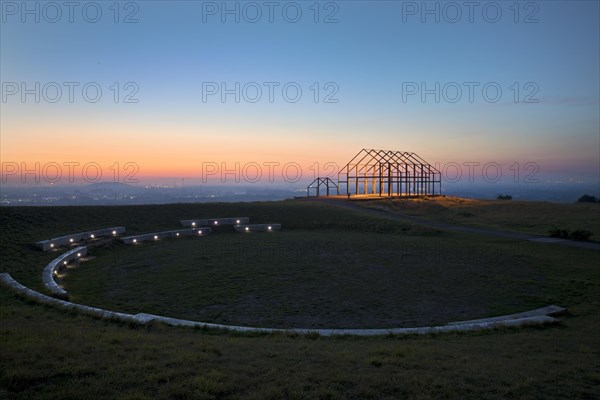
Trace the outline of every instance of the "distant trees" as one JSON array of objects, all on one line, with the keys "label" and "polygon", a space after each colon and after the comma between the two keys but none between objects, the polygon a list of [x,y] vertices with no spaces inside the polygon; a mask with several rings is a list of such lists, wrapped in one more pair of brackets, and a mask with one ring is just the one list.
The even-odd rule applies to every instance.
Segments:
[{"label": "distant trees", "polygon": [[595,196],[584,194],[584,195],[580,197],[577,201],[579,203],[598,203],[599,201]]},{"label": "distant trees", "polygon": [[498,201],[499,200],[512,200],[512,196],[507,194],[501,195],[503,194],[497,196]]}]

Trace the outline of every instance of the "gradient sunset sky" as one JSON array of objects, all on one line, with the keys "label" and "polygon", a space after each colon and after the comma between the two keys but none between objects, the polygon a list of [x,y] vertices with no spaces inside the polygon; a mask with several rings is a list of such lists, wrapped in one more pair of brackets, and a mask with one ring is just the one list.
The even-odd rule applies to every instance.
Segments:
[{"label": "gradient sunset sky", "polygon": [[[113,179],[108,166],[136,162],[142,183],[166,177],[192,182],[201,178],[203,163],[272,163],[299,163],[307,179],[315,162],[343,164],[362,148],[377,148],[415,152],[431,163],[498,162],[506,175],[513,164],[537,163],[541,179],[598,182],[600,163],[599,1],[578,1],[496,2],[479,2],[472,15],[460,1],[461,16],[444,2],[426,2],[429,11],[439,9],[439,23],[435,14],[423,14],[423,2],[378,1],[298,2],[274,2],[272,22],[263,1],[256,2],[263,16],[245,2],[145,1],[119,3],[117,17],[113,2],[97,2],[83,11],[84,1],[74,11],[72,23],[65,7],[59,19],[54,8],[43,9],[44,2],[2,2],[0,57],[2,89],[0,154],[2,163],[99,163],[107,179]],[[263,89],[262,97],[254,104],[242,95],[238,104],[234,95],[206,95],[211,81],[232,88],[256,81]],[[14,83],[34,88],[37,81],[42,89],[50,81],[63,86],[62,96],[55,104],[52,84],[36,103],[34,94],[13,93]],[[92,81],[104,91],[97,103],[84,100],[81,87]],[[406,94],[413,83],[433,88],[440,83],[440,102],[435,102],[435,95]],[[298,102],[285,101],[281,88],[290,81],[303,90]],[[483,97],[482,86],[489,84],[500,88],[503,94],[495,103]],[[64,82],[78,82],[72,104]],[[477,82],[472,103],[463,82]],[[264,82],[277,82],[271,103]],[[137,103],[122,102],[135,86]],[[36,8],[40,7],[39,22],[22,7]],[[120,90],[117,103],[110,88],[116,81]],[[462,96],[454,103],[456,83],[462,87]],[[240,9],[239,23],[235,14],[222,15],[222,11]],[[92,23],[97,7],[103,12],[97,23]],[[325,102],[325,96],[336,91],[333,102]],[[319,94],[316,103],[313,83],[318,82]],[[246,97],[256,96],[252,87]]]}]

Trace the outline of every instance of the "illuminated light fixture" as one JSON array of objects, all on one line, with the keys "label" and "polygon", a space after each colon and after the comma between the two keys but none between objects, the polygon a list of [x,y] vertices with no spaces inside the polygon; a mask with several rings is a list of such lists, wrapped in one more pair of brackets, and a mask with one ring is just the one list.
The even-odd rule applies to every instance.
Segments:
[{"label": "illuminated light fixture", "polygon": [[71,238],[71,239],[68,240],[70,241],[71,243],[75,240]]},{"label": "illuminated light fixture", "polygon": [[137,239],[133,239],[133,243],[136,243],[137,241]]},{"label": "illuminated light fixture", "polygon": [[176,233],[176,236],[180,236],[180,233]]},{"label": "illuminated light fixture", "polygon": [[154,235],[154,239],[157,240],[158,238],[158,236],[156,235]]},{"label": "illuminated light fixture", "polygon": [[272,230],[272,227],[270,226],[268,226],[268,230]]},{"label": "illuminated light fixture", "polygon": [[94,236],[96,235],[92,234],[91,233],[90,238],[94,239],[96,237]]},{"label": "illuminated light fixture", "polygon": [[218,221],[214,221],[214,225],[218,225]]},{"label": "illuminated light fixture", "polygon": [[81,253],[77,253],[77,256],[80,257],[81,257]]},{"label": "illuminated light fixture", "polygon": [[113,230],[112,233],[114,235],[118,234],[117,233],[116,230]]},{"label": "illuminated light fixture", "polygon": [[51,242],[50,247],[53,248],[54,246],[53,242],[52,244]]},{"label": "illuminated light fixture", "polygon": [[240,222],[239,218],[237,221],[236,219],[236,223],[239,224]]},{"label": "illuminated light fixture", "polygon": [[248,231],[249,231],[250,228],[249,227],[245,227],[245,230]]},{"label": "illuminated light fixture", "polygon": [[58,275],[58,273],[55,269],[54,271],[54,275]]},{"label": "illuminated light fixture", "polygon": [[192,222],[191,226],[192,224],[192,226],[196,226],[196,222]]},{"label": "illuminated light fixture", "polygon": [[199,235],[202,235],[202,231],[200,229],[198,232]]},{"label": "illuminated light fixture", "polygon": [[67,265],[67,261],[64,261],[63,264],[66,265]]}]

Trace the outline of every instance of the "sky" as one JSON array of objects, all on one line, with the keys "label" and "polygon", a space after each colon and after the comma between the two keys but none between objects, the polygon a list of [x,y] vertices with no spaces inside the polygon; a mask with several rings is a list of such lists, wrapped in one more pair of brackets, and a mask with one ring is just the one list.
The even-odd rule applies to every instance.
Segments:
[{"label": "sky", "polygon": [[67,183],[71,180],[136,182],[211,182],[238,183],[303,182],[317,176],[333,175],[363,147],[414,152],[450,174],[447,166],[460,166],[465,180],[471,164],[479,180],[489,164],[499,166],[502,179],[521,183],[529,176],[539,180],[598,183],[600,171],[600,10],[598,1],[471,2],[343,1],[252,2],[144,1],[39,2],[1,1],[0,74],[2,85],[0,153],[3,183]]}]

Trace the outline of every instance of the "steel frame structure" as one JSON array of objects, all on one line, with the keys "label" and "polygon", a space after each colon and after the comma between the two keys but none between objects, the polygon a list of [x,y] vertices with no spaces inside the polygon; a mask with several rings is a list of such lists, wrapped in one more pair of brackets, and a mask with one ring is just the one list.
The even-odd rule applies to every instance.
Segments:
[{"label": "steel frame structure", "polygon": [[327,177],[325,178],[316,178],[311,184],[307,186],[307,197],[311,196],[310,195],[310,190],[315,188],[316,196],[319,197],[320,195],[321,187],[324,186],[326,190],[326,196],[330,196],[330,189],[335,189],[337,194],[339,194],[339,188],[337,184],[332,180]]},{"label": "steel frame structure", "polygon": [[439,170],[414,153],[397,151],[368,149],[362,149],[338,172],[338,194],[354,195],[358,194],[367,195],[377,195],[381,197],[404,196],[433,196],[441,194],[441,174]]}]

